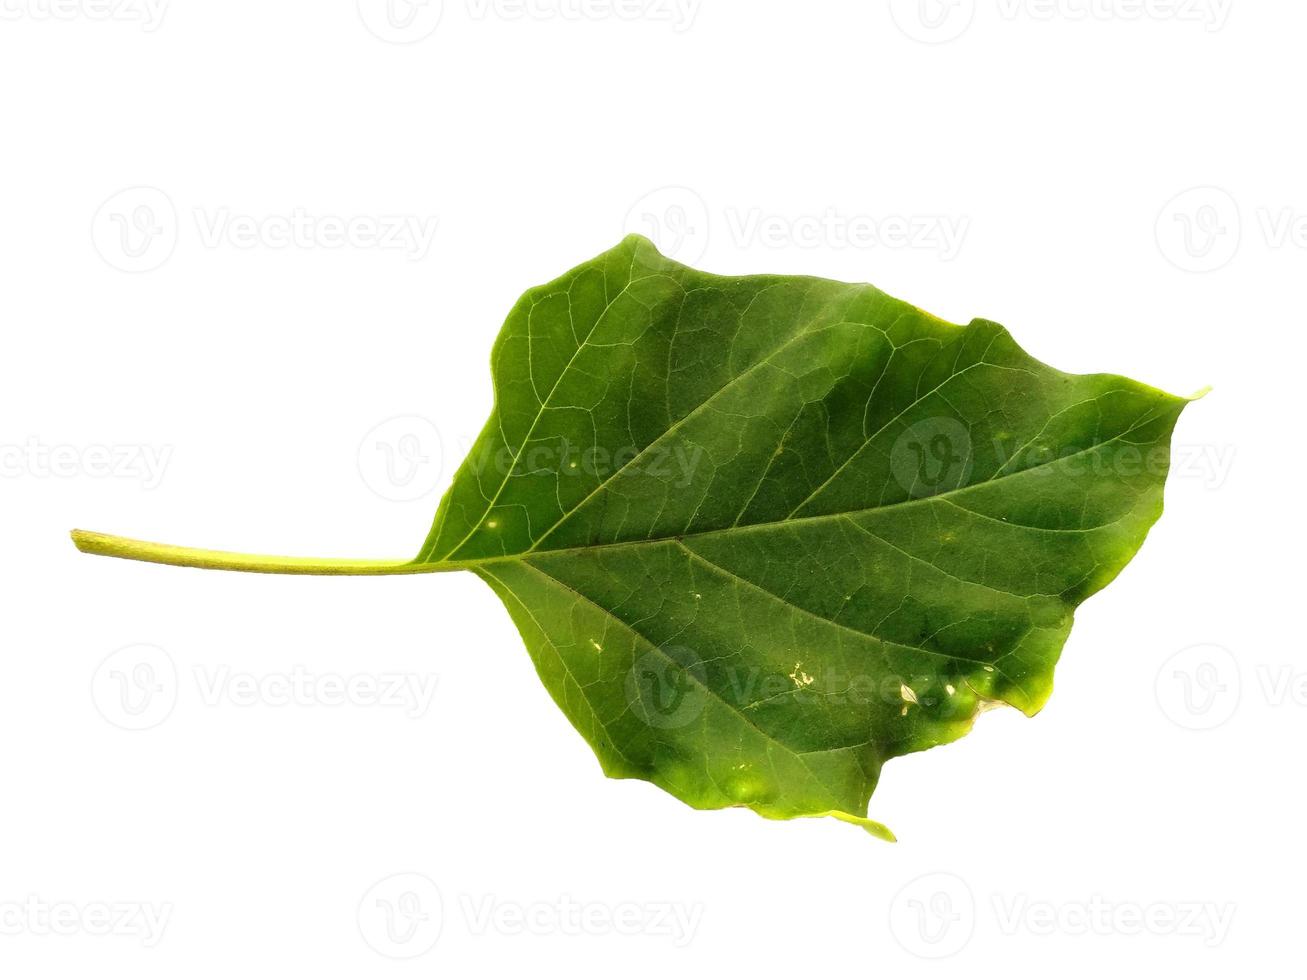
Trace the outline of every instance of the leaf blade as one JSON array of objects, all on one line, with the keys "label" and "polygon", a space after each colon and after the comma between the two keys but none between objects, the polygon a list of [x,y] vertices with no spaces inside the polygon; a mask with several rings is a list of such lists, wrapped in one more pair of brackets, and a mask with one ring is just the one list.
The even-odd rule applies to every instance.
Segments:
[{"label": "leaf blade", "polygon": [[744,805],[769,818],[832,814],[862,823],[884,761],[961,737],[988,704],[1004,701],[1031,715],[1045,704],[1076,606],[1121,572],[1161,512],[1170,435],[1186,401],[1114,375],[1065,375],[1029,357],[998,323],[948,324],[872,288],[798,277],[717,277],[680,266],[637,237],[524,296],[511,314],[492,354],[496,408],[441,506],[418,562],[470,562],[505,602],[550,693],[613,776],[648,779],[696,808]]}]

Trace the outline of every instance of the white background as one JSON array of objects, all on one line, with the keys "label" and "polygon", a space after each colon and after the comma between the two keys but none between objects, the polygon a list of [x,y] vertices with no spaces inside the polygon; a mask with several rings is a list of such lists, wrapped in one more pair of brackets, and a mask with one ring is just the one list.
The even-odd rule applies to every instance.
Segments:
[{"label": "white background", "polygon": [[[928,977],[999,967],[1010,978],[1117,973],[1219,977],[1298,961],[1302,916],[1301,644],[1300,405],[1307,144],[1301,123],[1303,5],[1235,0],[894,3],[577,0],[451,0],[415,9],[354,0],[145,4],[143,0],[2,0],[0,202],[3,675],[0,679],[0,972],[7,977],[622,975]],[[608,781],[540,685],[504,609],[473,576],[312,580],[206,573],[81,557],[65,537],[74,525],[182,544],[288,554],[409,557],[424,537],[440,491],[491,407],[488,351],[505,313],[522,291],[611,246],[629,229],[653,234],[670,254],[721,273],[809,273],[875,284],[951,320],[999,319],[1035,355],[1068,371],[1117,371],[1180,394],[1215,386],[1181,421],[1166,514],[1129,570],[1081,610],[1044,713],[989,712],[962,743],[889,763],[870,811],[901,836],[888,846],[834,821],[767,822],[746,811],[696,813],[648,784]],[[403,685],[399,697],[370,697],[369,683]],[[349,680],[353,696],[334,705],[331,684]]]}]

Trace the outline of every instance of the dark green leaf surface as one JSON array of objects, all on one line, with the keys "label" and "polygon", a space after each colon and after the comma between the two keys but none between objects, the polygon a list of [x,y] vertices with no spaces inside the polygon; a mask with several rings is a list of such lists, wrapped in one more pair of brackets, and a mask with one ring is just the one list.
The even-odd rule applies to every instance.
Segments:
[{"label": "dark green leaf surface", "polygon": [[1161,512],[1171,430],[1186,401],[1120,377],[1064,375],[1027,356],[998,323],[948,324],[869,286],[781,276],[717,277],[679,265],[634,236],[610,252],[527,294],[512,311],[493,351],[496,409],[444,500],[416,565],[465,564],[488,582],[507,606],[551,695],[613,776],[648,779],[696,808],[743,805],[772,818],[832,814],[889,835],[863,815],[886,760],[959,738],[984,706],[1001,701],[1032,715],[1045,703],[1075,607],[1124,568]]}]

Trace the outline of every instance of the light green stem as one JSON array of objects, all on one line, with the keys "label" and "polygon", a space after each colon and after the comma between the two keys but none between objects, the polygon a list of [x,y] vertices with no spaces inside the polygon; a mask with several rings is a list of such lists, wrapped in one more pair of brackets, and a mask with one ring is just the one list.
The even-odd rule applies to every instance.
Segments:
[{"label": "light green stem", "polygon": [[90,531],[74,530],[71,535],[76,547],[84,553],[176,566],[273,574],[344,576],[422,574],[467,569],[478,563],[442,562],[423,563],[397,560],[327,559],[259,555],[191,548],[143,541]]}]

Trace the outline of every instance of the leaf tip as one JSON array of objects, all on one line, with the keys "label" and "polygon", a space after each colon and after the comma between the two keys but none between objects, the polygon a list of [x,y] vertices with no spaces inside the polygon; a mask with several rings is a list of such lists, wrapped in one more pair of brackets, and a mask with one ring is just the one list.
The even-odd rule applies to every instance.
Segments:
[{"label": "leaf tip", "polygon": [[638,249],[642,247],[649,248],[659,255],[663,255],[655,242],[646,236],[635,232],[626,235],[619,244],[619,248],[628,248],[632,250]]},{"label": "leaf tip", "polygon": [[832,810],[814,816],[829,816],[841,821],[861,827],[864,831],[881,840],[891,843],[897,843],[897,839],[893,832],[885,825],[865,817],[861,817],[844,811]]}]

